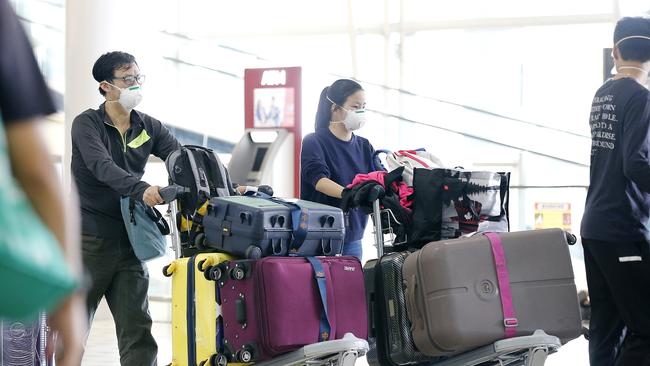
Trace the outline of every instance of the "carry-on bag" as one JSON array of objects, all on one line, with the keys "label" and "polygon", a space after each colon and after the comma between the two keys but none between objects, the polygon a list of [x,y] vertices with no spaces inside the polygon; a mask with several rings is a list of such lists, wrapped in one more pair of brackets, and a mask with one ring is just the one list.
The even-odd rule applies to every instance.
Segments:
[{"label": "carry-on bag", "polygon": [[168,224],[160,212],[154,207],[150,207],[143,202],[127,196],[121,198],[120,202],[122,215],[125,225],[128,237],[135,254],[138,259],[144,262],[163,256],[166,251],[166,241],[165,236],[171,232]]},{"label": "carry-on bag", "polygon": [[411,333],[411,324],[407,315],[406,300],[402,269],[405,259],[410,255],[409,251],[385,253],[386,248],[395,249],[395,247],[384,247],[383,234],[391,234],[390,226],[382,228],[382,222],[390,222],[384,217],[393,214],[388,210],[380,211],[378,201],[372,216],[375,232],[375,242],[378,252],[378,259],[368,260],[363,268],[367,302],[369,344],[370,348],[367,359],[370,365],[409,365],[436,361],[440,359],[427,356],[417,350],[413,341]]},{"label": "carry-on bag", "polygon": [[367,318],[363,276],[360,262],[354,257],[269,257],[259,260],[229,261],[210,270],[210,277],[215,279],[220,289],[222,308],[224,356],[231,362],[258,362],[318,342],[340,339],[348,332],[361,339],[367,339]]},{"label": "carry-on bag", "polygon": [[413,338],[418,350],[430,356],[445,356],[452,355],[494,342],[501,339],[532,334],[539,329],[566,342],[581,335],[581,321],[576,288],[567,241],[567,234],[558,228],[532,231],[477,234],[471,237],[430,243],[406,258],[403,268],[403,275],[406,285],[407,313],[411,321]]},{"label": "carry-on bag", "polygon": [[420,248],[430,242],[440,240],[455,238],[475,232],[509,232],[508,204],[509,200],[509,185],[510,173],[482,171],[472,171],[452,169],[420,169],[416,168],[414,172],[413,219],[409,246]]},{"label": "carry-on bag", "polygon": [[213,150],[200,146],[186,145],[168,155],[165,163],[169,177],[170,184],[183,188],[183,193],[178,195],[176,203],[178,213],[175,219],[177,223],[181,242],[184,247],[200,247],[204,237],[202,225],[202,220],[205,214],[209,199],[213,197],[222,197],[234,195],[235,192],[227,170]]},{"label": "carry-on bag", "polygon": [[218,306],[218,293],[215,282],[206,277],[214,266],[233,258],[228,255],[219,253],[202,253],[186,258],[180,258],[163,268],[163,275],[172,277],[172,342],[173,366],[198,366],[215,364],[220,346],[217,337],[219,333],[217,325],[219,315]]},{"label": "carry-on bag", "polygon": [[299,200],[291,201],[274,198],[240,196],[220,197],[211,199],[203,221],[206,237],[204,246],[248,258],[259,258],[269,256],[280,256],[295,255],[300,256],[335,255],[341,253],[345,234],[345,225],[342,211],[338,208],[308,201]]},{"label": "carry-on bag", "polygon": [[415,168],[424,168],[426,169],[441,168],[445,167],[439,158],[424,149],[417,149],[415,150],[400,150],[392,152],[388,150],[377,150],[374,155],[386,154],[386,168],[388,171],[392,171],[401,167],[405,167],[402,174],[403,180],[408,186],[413,186],[413,176]]}]

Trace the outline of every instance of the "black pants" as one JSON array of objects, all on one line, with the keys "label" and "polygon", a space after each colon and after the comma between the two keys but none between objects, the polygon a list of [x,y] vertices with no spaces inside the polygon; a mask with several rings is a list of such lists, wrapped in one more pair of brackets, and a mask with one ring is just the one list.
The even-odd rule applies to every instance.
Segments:
[{"label": "black pants", "polygon": [[149,276],[145,265],[137,259],[127,238],[123,240],[114,240],[92,236],[83,235],[82,239],[83,259],[84,265],[91,275],[92,285],[87,295],[87,305],[90,324],[101,299],[105,297],[115,322],[120,358],[121,366],[149,366],[157,364],[157,345],[151,333],[152,321],[148,309],[148,298]]},{"label": "black pants", "polygon": [[588,287],[591,305],[589,353],[591,366],[643,366],[650,365],[650,242],[605,242],[583,238]]}]

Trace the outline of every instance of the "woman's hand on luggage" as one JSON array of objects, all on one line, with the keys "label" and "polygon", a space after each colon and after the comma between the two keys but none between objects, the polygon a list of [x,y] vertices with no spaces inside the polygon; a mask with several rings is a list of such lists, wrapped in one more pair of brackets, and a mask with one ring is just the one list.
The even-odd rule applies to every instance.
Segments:
[{"label": "woman's hand on luggage", "polygon": [[143,196],[143,200],[148,206],[152,207],[164,203],[164,201],[159,192],[160,187],[158,186],[149,186],[144,192]]},{"label": "woman's hand on luggage", "polygon": [[87,332],[87,314],[85,308],[84,294],[77,293],[66,299],[60,308],[50,315],[49,324],[54,332],[58,333],[57,337],[52,337],[60,343],[55,347],[56,366],[80,366],[84,349],[84,343]]}]

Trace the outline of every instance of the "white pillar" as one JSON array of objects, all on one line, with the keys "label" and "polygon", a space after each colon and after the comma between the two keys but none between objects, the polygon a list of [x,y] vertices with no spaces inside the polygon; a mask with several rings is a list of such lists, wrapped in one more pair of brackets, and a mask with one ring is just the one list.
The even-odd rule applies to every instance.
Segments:
[{"label": "white pillar", "polygon": [[73,119],[82,112],[89,108],[97,108],[103,100],[98,91],[98,83],[92,78],[92,67],[99,56],[107,52],[118,50],[128,52],[138,57],[134,50],[145,48],[145,35],[151,29],[145,29],[145,19],[152,16],[155,12],[146,5],[152,5],[150,1],[109,0],[66,0],[66,14],[65,91],[64,98],[65,126],[64,130],[65,140],[62,163],[63,167],[63,182],[65,188],[69,189],[71,181],[70,165],[71,161],[71,139],[70,132]]}]

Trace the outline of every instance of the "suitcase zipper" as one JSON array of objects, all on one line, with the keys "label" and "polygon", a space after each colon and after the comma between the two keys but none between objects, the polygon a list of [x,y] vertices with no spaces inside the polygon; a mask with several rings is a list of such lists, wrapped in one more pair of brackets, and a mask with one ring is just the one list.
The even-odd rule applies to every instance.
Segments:
[{"label": "suitcase zipper", "polygon": [[195,280],[194,275],[195,255],[189,258],[187,265],[187,302],[186,306],[187,312],[187,328],[188,350],[188,365],[196,365],[196,340],[195,319],[196,315],[195,300]]},{"label": "suitcase zipper", "polygon": [[267,303],[264,290],[266,286],[264,282],[264,277],[262,274],[263,270],[264,260],[260,260],[258,263],[259,267],[255,274],[254,280],[256,284],[255,289],[256,304],[265,304],[262,306],[256,306],[257,310],[257,314],[258,326],[260,326],[261,330],[262,339],[259,340],[261,350],[263,354],[275,353],[273,349],[269,344],[270,337],[269,326],[266,320],[266,316],[268,313],[266,306]]}]

